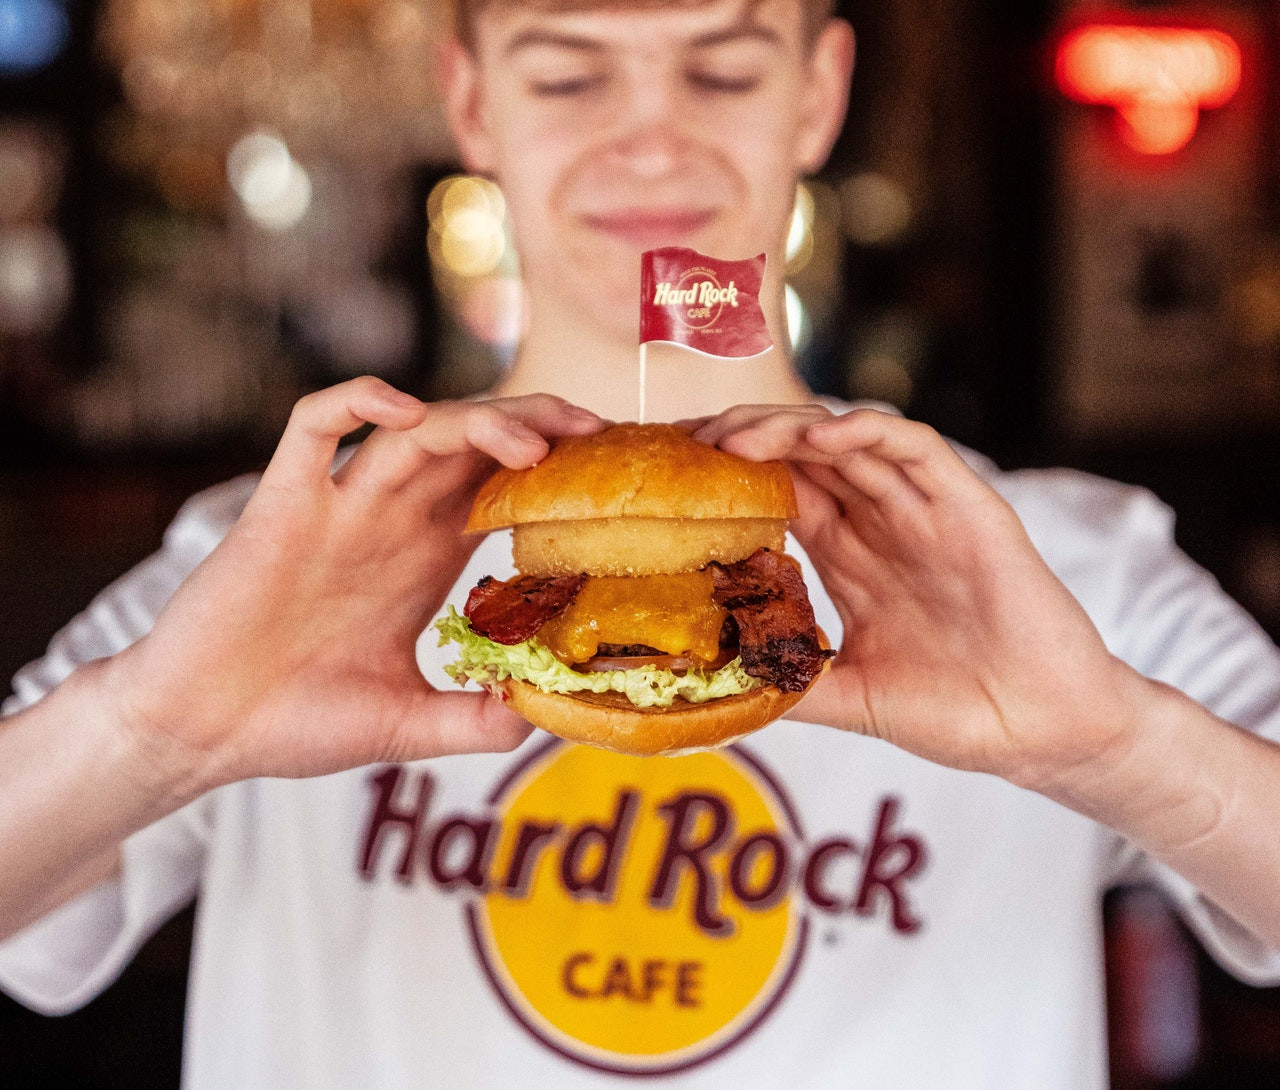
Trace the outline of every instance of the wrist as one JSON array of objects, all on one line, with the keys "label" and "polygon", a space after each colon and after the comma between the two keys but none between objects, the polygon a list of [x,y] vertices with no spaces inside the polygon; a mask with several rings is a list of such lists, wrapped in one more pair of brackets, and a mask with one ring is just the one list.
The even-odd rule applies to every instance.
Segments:
[{"label": "wrist", "polygon": [[1108,740],[1097,751],[1026,786],[1125,835],[1156,855],[1167,855],[1206,839],[1220,826],[1228,806],[1228,788],[1221,771],[1223,752],[1238,731],[1171,686],[1145,677],[1120,662],[1116,703],[1108,714],[1111,728],[1098,734]]},{"label": "wrist", "polygon": [[131,784],[166,812],[176,809],[226,781],[219,773],[223,762],[213,753],[184,740],[179,729],[184,717],[179,707],[150,701],[151,688],[138,672],[147,670],[138,643],[112,658],[96,661],[78,669],[58,691],[70,687],[73,696],[78,688],[89,693],[99,713],[96,725],[106,752],[112,754]]}]

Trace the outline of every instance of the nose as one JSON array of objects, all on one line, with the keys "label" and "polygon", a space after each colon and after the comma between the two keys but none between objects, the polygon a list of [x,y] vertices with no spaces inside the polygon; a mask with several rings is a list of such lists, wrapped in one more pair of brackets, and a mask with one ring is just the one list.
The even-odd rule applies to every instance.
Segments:
[{"label": "nose", "polygon": [[652,181],[671,173],[676,167],[686,143],[680,89],[675,82],[653,68],[629,80],[616,115],[616,135],[609,150],[611,158],[641,180]]}]

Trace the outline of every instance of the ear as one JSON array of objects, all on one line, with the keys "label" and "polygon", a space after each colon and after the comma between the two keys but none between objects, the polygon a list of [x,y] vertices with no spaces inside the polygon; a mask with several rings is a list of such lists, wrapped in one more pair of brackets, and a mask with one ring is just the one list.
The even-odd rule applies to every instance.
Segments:
[{"label": "ear", "polygon": [[814,173],[826,163],[845,120],[856,51],[854,30],[845,20],[833,19],[828,22],[812,45],[808,66],[808,85],[806,89],[797,147],[799,171],[806,174]]},{"label": "ear", "polygon": [[440,47],[438,68],[442,89],[444,111],[465,167],[473,173],[490,175],[494,167],[493,145],[485,126],[479,65],[475,56],[456,37],[450,36]]}]

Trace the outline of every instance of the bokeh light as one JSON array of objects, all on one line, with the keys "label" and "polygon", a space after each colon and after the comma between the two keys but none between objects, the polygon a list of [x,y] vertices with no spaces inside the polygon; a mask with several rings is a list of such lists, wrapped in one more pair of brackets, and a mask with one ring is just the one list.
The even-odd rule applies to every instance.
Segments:
[{"label": "bokeh light", "polygon": [[814,225],[816,206],[813,194],[807,185],[802,184],[797,187],[795,203],[786,245],[787,272],[793,275],[801,271],[812,259],[814,247]]},{"label": "bokeh light", "polygon": [[14,227],[0,232],[0,330],[21,335],[43,333],[52,328],[65,310],[71,296],[72,274],[70,259],[61,238],[53,228],[41,225]]},{"label": "bokeh light", "polygon": [[916,379],[923,366],[928,343],[925,333],[908,312],[889,312],[867,322],[850,363],[850,388],[855,397],[887,402],[901,408],[907,408],[915,391]]},{"label": "bokeh light", "polygon": [[284,142],[275,134],[259,131],[244,136],[234,144],[227,156],[227,175],[232,188],[240,199],[248,215],[257,223],[271,230],[285,230],[294,226],[305,216],[311,204],[312,188],[309,176],[293,158]]},{"label": "bokeh light", "polygon": [[1239,45],[1227,34],[1217,31],[1177,27],[1086,25],[1070,33],[1059,46],[1056,68],[1060,90],[1079,102],[1114,106],[1120,115],[1122,136],[1132,148],[1147,155],[1168,155],[1188,144],[1197,129],[1200,109],[1224,106],[1239,90],[1242,74],[1242,55]]},{"label": "bokeh light", "polygon": [[792,285],[787,285],[785,295],[786,312],[789,337],[793,352],[800,352],[807,343],[811,331],[807,311],[799,294]]},{"label": "bokeh light", "polygon": [[476,279],[489,276],[498,270],[509,250],[505,200],[499,188],[492,182],[471,176],[459,175],[443,179],[429,195],[427,207],[430,227],[428,245],[433,265],[447,276],[465,279]]},{"label": "bokeh light", "polygon": [[277,0],[266,2],[190,0],[104,0],[96,28],[99,54],[120,71],[126,98],[158,141],[176,132],[189,141],[202,140],[222,150],[246,128],[279,132],[299,159],[311,163],[326,160],[387,169],[443,160],[452,147],[439,109],[434,46],[449,20],[448,6],[432,0],[364,0],[336,3]]},{"label": "bokeh light", "polygon": [[897,241],[911,225],[913,214],[911,199],[901,184],[881,173],[868,171],[853,175],[843,183],[840,192],[845,232],[853,242],[866,246],[884,246]]},{"label": "bokeh light", "polygon": [[870,354],[859,360],[852,377],[854,388],[859,397],[887,402],[899,407],[905,407],[909,401],[913,390],[913,381],[907,369],[899,359],[888,354]]},{"label": "bokeh light", "polygon": [[36,222],[51,217],[61,195],[67,150],[65,142],[59,133],[34,122],[8,121],[0,124],[0,223]]},{"label": "bokeh light", "polygon": [[68,15],[63,5],[53,0],[0,0],[0,75],[17,76],[26,75],[39,70],[55,60],[65,47],[70,33],[70,25]]}]

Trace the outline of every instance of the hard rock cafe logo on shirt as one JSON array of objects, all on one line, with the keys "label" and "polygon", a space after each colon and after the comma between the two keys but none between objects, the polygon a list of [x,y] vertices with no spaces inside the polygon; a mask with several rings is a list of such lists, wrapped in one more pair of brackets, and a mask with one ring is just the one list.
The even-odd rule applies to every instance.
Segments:
[{"label": "hard rock cafe logo on shirt", "polygon": [[479,964],[506,1010],[530,1035],[569,1060],[616,1074],[657,1075],[689,1069],[731,1049],[769,1018],[801,971],[812,928],[820,920],[850,916],[908,937],[923,925],[911,898],[911,882],[923,868],[927,851],[920,837],[901,829],[902,803],[891,795],[872,801],[861,835],[808,840],[785,793],[767,769],[741,746],[674,759],[637,759],[553,740],[526,757],[494,788],[482,813],[435,814],[432,804],[436,781],[431,771],[392,766],[373,773],[358,865],[365,881],[427,882],[458,895],[472,935]]}]

